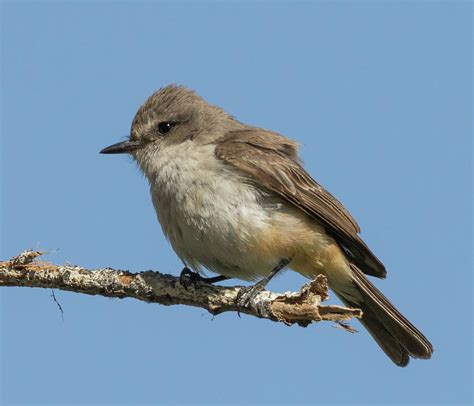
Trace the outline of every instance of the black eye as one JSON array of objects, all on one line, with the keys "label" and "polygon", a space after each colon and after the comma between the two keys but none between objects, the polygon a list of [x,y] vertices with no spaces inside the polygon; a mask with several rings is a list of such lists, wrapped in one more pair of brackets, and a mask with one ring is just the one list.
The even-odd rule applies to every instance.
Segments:
[{"label": "black eye", "polygon": [[160,134],[165,134],[169,132],[172,128],[174,125],[174,123],[168,122],[160,122],[158,126],[158,130]]}]

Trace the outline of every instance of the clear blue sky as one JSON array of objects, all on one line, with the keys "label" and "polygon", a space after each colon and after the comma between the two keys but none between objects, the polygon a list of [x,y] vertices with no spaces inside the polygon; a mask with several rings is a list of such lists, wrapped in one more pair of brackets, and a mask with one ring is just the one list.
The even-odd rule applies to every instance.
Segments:
[{"label": "clear blue sky", "polygon": [[[127,136],[136,109],[151,92],[171,82],[187,85],[246,123],[268,128],[299,140],[307,169],[348,207],[363,228],[362,236],[388,267],[388,279],[376,284],[432,341],[436,350],[432,361],[413,361],[406,370],[393,366],[363,329],[354,336],[325,323],[302,329],[227,313],[213,318],[203,310],[187,307],[164,307],[131,300],[106,299],[56,291],[64,312],[64,323],[49,290],[4,288],[1,292],[1,398],[4,404],[33,403],[265,403],[469,403],[472,395],[472,193],[472,82],[471,5],[468,1],[328,2],[225,2],[2,2],[2,260],[30,247],[54,251],[45,259],[58,263],[69,262],[89,267],[113,267],[138,271],[152,269],[178,274],[182,266],[163,237],[153,211],[146,182],[128,157],[98,155],[98,150]],[[289,272],[271,284],[273,291],[295,289],[304,281]]]}]

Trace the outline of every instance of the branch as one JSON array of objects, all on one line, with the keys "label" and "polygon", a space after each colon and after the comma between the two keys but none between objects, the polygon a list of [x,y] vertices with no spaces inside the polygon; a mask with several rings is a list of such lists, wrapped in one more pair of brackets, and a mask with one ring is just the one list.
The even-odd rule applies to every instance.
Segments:
[{"label": "branch", "polygon": [[212,285],[198,281],[185,288],[178,277],[153,271],[135,273],[107,268],[92,270],[72,265],[60,266],[37,260],[44,253],[36,251],[26,251],[8,261],[0,262],[0,286],[18,286],[57,289],[92,295],[120,298],[130,297],[147,302],[165,305],[176,305],[181,304],[204,308],[214,315],[229,311],[234,311],[291,325],[296,323],[301,326],[306,326],[311,323],[323,320],[336,322],[348,330],[353,330],[343,322],[362,315],[361,310],[334,305],[324,305],[320,303],[328,298],[326,278],[322,275],[301,287],[300,292],[274,293],[264,290],[245,306],[237,305],[236,299],[241,287],[228,287]]}]

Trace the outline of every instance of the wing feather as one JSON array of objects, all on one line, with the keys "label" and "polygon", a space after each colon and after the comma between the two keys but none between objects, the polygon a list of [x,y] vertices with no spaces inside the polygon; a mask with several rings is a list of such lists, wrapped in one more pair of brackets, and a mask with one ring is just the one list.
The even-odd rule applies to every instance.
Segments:
[{"label": "wing feather", "polygon": [[343,247],[348,259],[359,267],[364,273],[383,278],[386,274],[384,266],[370,250],[358,235],[360,229],[357,223],[340,202],[313,179],[304,169],[300,163],[297,152],[297,144],[283,136],[257,128],[247,130],[233,131],[219,141],[216,147],[216,156],[220,159],[240,170],[252,179],[285,199],[321,223],[329,234]]}]

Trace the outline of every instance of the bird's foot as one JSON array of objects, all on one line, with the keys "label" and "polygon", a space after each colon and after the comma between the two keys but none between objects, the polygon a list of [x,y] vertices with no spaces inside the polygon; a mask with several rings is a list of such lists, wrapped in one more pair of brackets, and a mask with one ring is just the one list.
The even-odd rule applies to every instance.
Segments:
[{"label": "bird's foot", "polygon": [[229,279],[228,277],[221,275],[214,277],[203,277],[198,273],[193,271],[186,267],[182,271],[179,278],[182,286],[187,290],[191,285],[195,285],[197,282],[201,282],[211,284]]},{"label": "bird's foot", "polygon": [[[237,295],[236,300],[236,305],[240,307],[246,307],[254,300],[256,296],[264,290],[266,284],[260,283],[264,280],[261,280],[254,284],[255,285],[241,287]],[[239,315],[240,317],[240,312]]]},{"label": "bird's foot", "polygon": [[[257,295],[263,291],[272,278],[290,263],[290,259],[282,259],[274,269],[265,277],[253,285],[240,288],[236,300],[236,305],[240,307],[246,307],[254,300]],[[240,313],[238,312],[238,313],[240,317]]]}]

